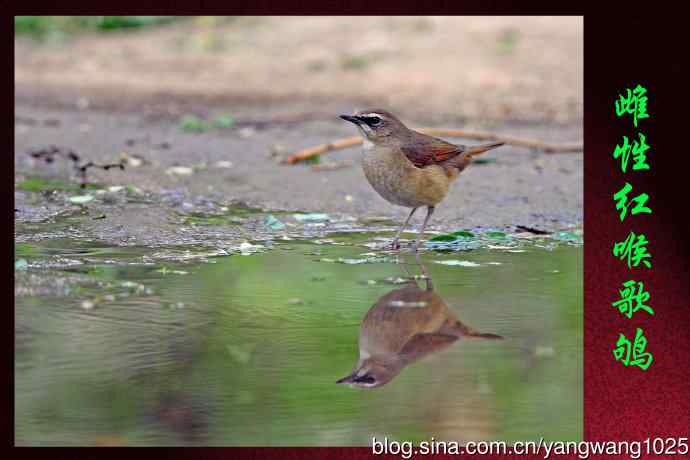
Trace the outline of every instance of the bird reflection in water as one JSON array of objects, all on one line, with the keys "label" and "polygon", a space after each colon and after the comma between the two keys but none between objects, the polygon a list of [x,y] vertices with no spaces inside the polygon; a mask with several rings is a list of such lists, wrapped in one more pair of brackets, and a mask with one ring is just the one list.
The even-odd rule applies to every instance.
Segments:
[{"label": "bird reflection in water", "polygon": [[399,374],[404,367],[430,354],[444,349],[460,339],[481,339],[498,340],[504,338],[496,334],[480,332],[459,321],[441,297],[434,291],[432,280],[428,276],[425,267],[420,264],[426,284],[425,289],[420,288],[413,278],[402,287],[395,289],[381,297],[366,314],[360,326],[359,345],[359,359],[350,374],[336,382],[362,388],[375,388],[386,384]]}]

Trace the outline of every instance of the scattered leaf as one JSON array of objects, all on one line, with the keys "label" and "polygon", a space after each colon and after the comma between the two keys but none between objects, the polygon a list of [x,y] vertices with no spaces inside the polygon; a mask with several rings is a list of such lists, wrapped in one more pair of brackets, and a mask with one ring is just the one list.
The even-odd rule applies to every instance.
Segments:
[{"label": "scattered leaf", "polygon": [[264,224],[268,227],[273,230],[281,230],[285,228],[285,224],[272,215],[267,215],[264,221]]},{"label": "scattered leaf", "polygon": [[15,261],[15,270],[23,270],[27,268],[28,268],[28,262],[24,259],[19,259]]},{"label": "scattered leaf", "polygon": [[95,198],[91,195],[81,195],[77,196],[69,197],[69,201],[74,204],[84,204],[89,202],[93,200]]},{"label": "scattered leaf", "polygon": [[330,219],[330,217],[328,214],[320,213],[310,213],[308,214],[294,214],[293,216],[297,221],[302,222],[311,222],[326,221]]},{"label": "scattered leaf", "polygon": [[557,240],[562,241],[567,241],[579,243],[582,243],[582,235],[575,232],[563,231],[555,233],[552,237]]}]

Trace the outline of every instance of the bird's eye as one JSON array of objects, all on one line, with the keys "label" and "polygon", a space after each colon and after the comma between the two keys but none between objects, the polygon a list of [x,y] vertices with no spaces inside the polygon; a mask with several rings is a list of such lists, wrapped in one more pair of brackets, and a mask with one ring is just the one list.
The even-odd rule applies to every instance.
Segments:
[{"label": "bird's eye", "polygon": [[373,376],[366,374],[364,375],[356,378],[354,382],[368,384],[372,384],[376,382],[376,380]]},{"label": "bird's eye", "polygon": [[377,116],[370,116],[372,117],[368,117],[368,124],[371,126],[379,126],[382,122],[382,121],[381,117]]}]

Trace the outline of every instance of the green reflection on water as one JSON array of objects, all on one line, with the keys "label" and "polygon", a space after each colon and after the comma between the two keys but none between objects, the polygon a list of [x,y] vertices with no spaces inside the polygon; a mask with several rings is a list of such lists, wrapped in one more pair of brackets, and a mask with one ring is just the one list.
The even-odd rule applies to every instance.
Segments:
[{"label": "green reflection on water", "polygon": [[[122,262],[127,249],[88,251],[90,262],[84,266],[59,269],[62,274],[84,274],[95,281],[69,295],[39,295],[16,299],[15,422],[17,444],[74,445],[114,444],[135,445],[369,445],[372,436],[411,440],[433,438],[463,441],[489,439],[513,441],[544,437],[548,440],[577,440],[582,438],[582,247],[560,245],[551,251],[528,247],[520,253],[482,249],[456,254],[425,254],[423,258],[436,290],[460,320],[480,330],[504,335],[505,341],[460,341],[405,368],[391,383],[367,391],[334,384],[350,371],[358,356],[359,321],[379,298],[397,287],[385,279],[406,276],[400,264],[380,263],[351,265],[318,261],[361,258],[364,248],[291,242],[264,253],[211,258],[212,263],[164,264],[189,274],[183,275],[160,270],[160,265],[127,265]],[[84,308],[83,299],[103,296],[112,292],[112,299]],[[100,253],[121,263],[105,265],[92,262]],[[469,266],[436,264],[432,261],[459,260],[470,262]],[[402,260],[413,265],[414,257],[408,254]],[[142,255],[133,247],[132,261]],[[419,274],[419,268],[410,264],[409,270]]]}]

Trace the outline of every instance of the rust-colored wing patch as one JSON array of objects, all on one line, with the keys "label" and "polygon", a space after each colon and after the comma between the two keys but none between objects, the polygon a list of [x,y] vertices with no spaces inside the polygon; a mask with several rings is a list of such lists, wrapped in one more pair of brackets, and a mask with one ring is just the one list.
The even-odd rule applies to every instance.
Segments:
[{"label": "rust-colored wing patch", "polygon": [[406,156],[416,167],[421,168],[434,164],[441,164],[463,153],[465,147],[443,141],[443,140],[419,134],[421,135],[415,136],[414,141],[402,147],[402,151]]},{"label": "rust-colored wing patch", "polygon": [[422,333],[416,335],[409,340],[402,349],[399,354],[404,359],[410,362],[432,353],[440,351],[458,340],[457,336],[438,334]]}]

